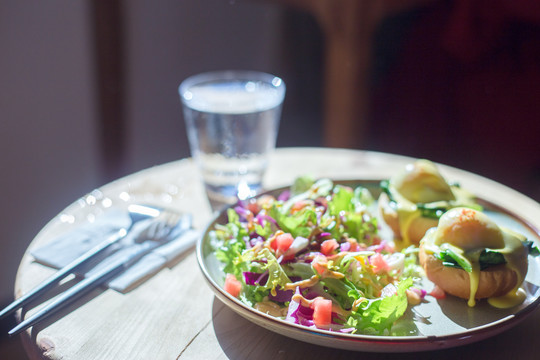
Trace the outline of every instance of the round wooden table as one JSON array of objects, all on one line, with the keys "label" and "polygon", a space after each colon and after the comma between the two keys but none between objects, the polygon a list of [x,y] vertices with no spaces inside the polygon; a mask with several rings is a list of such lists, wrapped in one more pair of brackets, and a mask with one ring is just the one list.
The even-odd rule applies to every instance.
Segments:
[{"label": "round wooden table", "polygon": [[[31,359],[303,359],[322,358],[407,359],[506,358],[531,359],[533,346],[540,331],[540,311],[536,311],[518,325],[503,333],[469,345],[431,352],[389,353],[361,353],[317,346],[291,339],[249,322],[225,306],[213,295],[198,266],[195,254],[192,250],[135,289],[124,295],[112,290],[98,289],[50,319],[22,333],[23,345]],[[88,194],[61,212],[35,238],[23,258],[17,275],[15,292],[18,297],[49,276],[54,270],[34,262],[30,251],[113,204],[141,201],[165,206],[194,214],[194,227],[202,230],[213,216],[194,162],[190,159],[184,159],[145,170],[118,180]],[[312,148],[281,148],[274,153],[265,180],[265,187],[270,188],[289,185],[298,175],[308,174],[337,179],[387,179],[412,159],[400,156],[355,150]],[[520,194],[495,183],[456,169],[440,166],[444,176],[460,182],[465,187],[487,200],[499,202],[501,196],[511,197],[509,210],[527,214],[524,220],[534,223],[540,216],[540,205]]]}]

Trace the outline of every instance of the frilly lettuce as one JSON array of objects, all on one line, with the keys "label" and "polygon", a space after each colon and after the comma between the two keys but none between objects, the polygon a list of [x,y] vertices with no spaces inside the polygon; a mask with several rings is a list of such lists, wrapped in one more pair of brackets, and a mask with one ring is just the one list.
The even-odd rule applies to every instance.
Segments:
[{"label": "frilly lettuce", "polygon": [[406,290],[412,286],[413,282],[412,278],[408,278],[398,283],[395,294],[378,298],[373,300],[365,300],[355,312],[354,310],[346,323],[363,333],[373,333],[383,335],[385,331],[389,332],[392,326],[398,319],[402,317],[406,310],[408,303],[406,294]]},{"label": "frilly lettuce", "polygon": [[274,255],[266,248],[260,249],[251,249],[244,252],[241,256],[242,263],[243,262],[251,264],[252,268],[256,268],[256,272],[261,273],[268,272],[268,279],[266,283],[263,287],[268,290],[270,290],[270,293],[275,296],[277,287],[285,287],[286,284],[291,282],[291,281],[278,262]]}]

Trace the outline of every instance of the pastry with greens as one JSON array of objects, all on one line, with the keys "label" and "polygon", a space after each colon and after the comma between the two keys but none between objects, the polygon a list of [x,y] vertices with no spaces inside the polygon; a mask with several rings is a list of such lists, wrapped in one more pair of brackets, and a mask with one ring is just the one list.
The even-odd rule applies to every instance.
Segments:
[{"label": "pastry with greens", "polygon": [[429,228],[436,227],[441,215],[452,208],[461,206],[481,209],[475,202],[474,196],[456,184],[449,184],[441,174],[437,166],[431,161],[422,159],[408,165],[400,172],[388,180],[381,182],[382,192],[378,200],[378,204],[382,219],[391,229],[398,244],[404,247],[411,245],[417,245]]}]

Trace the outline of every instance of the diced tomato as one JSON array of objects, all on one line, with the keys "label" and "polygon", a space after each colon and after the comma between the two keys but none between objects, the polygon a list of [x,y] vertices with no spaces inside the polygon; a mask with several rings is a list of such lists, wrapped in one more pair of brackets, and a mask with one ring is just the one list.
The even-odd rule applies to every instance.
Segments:
[{"label": "diced tomato", "polygon": [[327,269],[327,260],[325,256],[321,255],[319,255],[314,258],[311,264],[314,270],[320,275],[322,275]]},{"label": "diced tomato", "polygon": [[328,299],[325,299],[321,297],[317,297],[311,304],[311,308],[314,310],[313,314],[313,318],[314,324],[318,327],[323,327],[327,326],[331,323],[332,309],[332,301]]},{"label": "diced tomato", "polygon": [[339,246],[338,242],[334,239],[328,239],[330,240],[326,240],[321,243],[321,247],[320,249],[323,254],[327,256],[331,255]]},{"label": "diced tomato", "polygon": [[377,273],[388,270],[390,268],[389,267],[382,254],[378,253],[376,253],[369,258],[370,264],[374,267],[374,271]]},{"label": "diced tomato", "polygon": [[260,211],[260,207],[258,204],[256,199],[252,198],[251,200],[250,198],[246,206],[246,207],[251,213],[256,215]]},{"label": "diced tomato", "polygon": [[350,247],[348,251],[353,252],[361,251],[357,241],[352,239],[349,239],[347,240],[350,245]]},{"label": "diced tomato", "polygon": [[281,234],[276,237],[273,243],[277,244],[276,245],[276,250],[280,251],[282,253],[288,250],[293,242],[294,240],[293,236],[289,233],[283,233],[285,234]]},{"label": "diced tomato", "polygon": [[310,204],[310,202],[306,200],[300,200],[302,201],[295,202],[291,208],[291,213],[293,213],[293,214],[301,210],[305,207]]},{"label": "diced tomato", "polygon": [[228,292],[230,294],[235,297],[238,297],[240,293],[242,285],[242,283],[238,280],[236,278],[233,274],[227,274],[225,279],[224,290]]},{"label": "diced tomato", "polygon": [[435,286],[431,292],[428,294],[437,299],[443,299],[446,297],[446,293],[440,287],[436,286]]},{"label": "diced tomato", "polygon": [[277,242],[275,238],[271,240],[270,244],[270,248],[275,251],[277,251]]}]

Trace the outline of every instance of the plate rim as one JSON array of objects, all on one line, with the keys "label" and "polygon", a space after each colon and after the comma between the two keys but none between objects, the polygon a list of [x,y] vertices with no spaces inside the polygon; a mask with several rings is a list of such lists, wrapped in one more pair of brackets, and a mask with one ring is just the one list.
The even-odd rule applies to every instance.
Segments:
[{"label": "plate rim", "polygon": [[[540,291],[536,295],[532,302],[514,314],[510,314],[498,320],[463,331],[445,335],[428,335],[396,336],[380,335],[350,334],[308,327],[288,322],[256,310],[250,307],[226,292],[213,278],[207,270],[204,249],[205,241],[214,224],[223,216],[227,210],[235,206],[230,204],[215,214],[206,226],[196,245],[196,256],[199,267],[204,276],[205,280],[218,299],[236,313],[257,325],[272,331],[277,332],[273,327],[284,328],[295,333],[299,333],[304,336],[294,337],[284,333],[279,334],[301,341],[342,349],[357,351],[384,352],[411,352],[450,348],[476,342],[496,335],[508,330],[523,321],[540,306]],[[537,237],[536,242],[540,242],[540,225],[533,224],[522,216],[492,201],[477,197],[478,202],[499,213],[509,216],[530,230]],[[363,179],[330,179],[335,184],[377,184],[386,179],[367,178]],[[275,193],[289,188],[291,186],[282,186],[265,191],[255,197]],[[410,346],[415,344],[415,348],[411,350]]]}]

